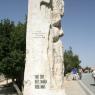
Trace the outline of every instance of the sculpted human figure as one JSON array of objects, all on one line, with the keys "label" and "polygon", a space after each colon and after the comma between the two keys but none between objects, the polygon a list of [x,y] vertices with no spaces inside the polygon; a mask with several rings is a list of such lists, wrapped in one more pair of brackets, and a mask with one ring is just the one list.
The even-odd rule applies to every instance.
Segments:
[{"label": "sculpted human figure", "polygon": [[[48,94],[48,91],[50,95],[58,95],[56,91],[56,89],[58,89],[62,88],[63,82],[63,73],[64,69],[63,60],[63,47],[60,38],[63,34],[62,28],[61,25],[61,19],[64,13],[64,4],[63,0],[29,0],[28,13],[27,29],[26,42],[26,51],[27,49],[26,56],[26,60],[24,78],[24,90],[23,95],[39,95],[37,94],[43,95]],[[41,83],[43,79],[43,82],[45,79],[45,84]],[[40,79],[41,77],[39,76],[45,76],[41,79]],[[62,94],[63,95],[63,92],[60,93]],[[63,91],[63,89],[61,90]],[[45,88],[42,88],[43,87]]]},{"label": "sculpted human figure", "polygon": [[62,0],[41,0],[41,3],[40,3],[43,16],[49,21],[51,27],[49,28],[49,32],[47,33],[49,33],[48,37],[49,41],[48,42],[48,56],[50,68],[50,73],[51,83],[51,87],[54,88],[62,88],[63,82],[64,69],[63,58],[63,46],[61,41],[60,38],[64,33],[63,33],[61,25],[61,19],[64,14],[64,1]]},{"label": "sculpted human figure", "polygon": [[63,47],[62,43],[60,39],[60,37],[64,34],[61,26],[61,19],[64,14],[64,1],[62,0],[54,0],[53,3],[53,8],[52,17],[53,31],[52,30],[53,34],[53,57],[54,55],[53,62],[53,75],[52,73],[53,77],[53,88],[57,88],[58,89],[62,88],[63,84],[64,71],[63,56]]}]

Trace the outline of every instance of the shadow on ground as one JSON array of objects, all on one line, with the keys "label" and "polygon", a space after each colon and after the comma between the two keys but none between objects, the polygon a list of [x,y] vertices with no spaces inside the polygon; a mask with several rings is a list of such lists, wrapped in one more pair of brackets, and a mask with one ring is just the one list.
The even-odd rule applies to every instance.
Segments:
[{"label": "shadow on ground", "polygon": [[0,95],[17,95],[16,92],[16,91],[13,86],[12,83],[10,83],[6,85],[1,85],[0,88]]}]

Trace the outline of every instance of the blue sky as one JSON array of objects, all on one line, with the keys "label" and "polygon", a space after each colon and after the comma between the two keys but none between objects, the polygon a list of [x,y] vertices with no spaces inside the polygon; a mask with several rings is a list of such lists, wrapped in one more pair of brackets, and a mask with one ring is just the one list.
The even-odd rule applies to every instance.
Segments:
[{"label": "blue sky", "polygon": [[0,19],[7,18],[8,18],[14,21],[18,22],[19,21],[23,21],[25,18],[25,14],[27,14],[27,9],[28,3],[27,5],[28,1],[29,0],[0,0]]},{"label": "blue sky", "polygon": [[94,43],[95,39],[95,0],[64,0],[66,1],[65,4],[65,14],[62,20],[62,25],[64,29],[64,34],[65,34],[62,40],[64,44],[64,46],[66,49],[70,46],[71,46],[74,52],[74,53],[78,54],[82,62],[81,65],[84,66],[95,66],[95,41]]},{"label": "blue sky", "polygon": [[[95,0],[65,0],[65,10],[64,17],[62,19],[62,26],[64,30],[64,37],[62,39],[63,45],[64,43],[64,48],[67,49],[71,46],[74,52],[74,53],[79,55],[81,61],[82,61],[81,65],[84,66],[95,66],[95,41],[94,43],[95,39]],[[27,10],[28,0],[0,0],[0,19],[8,18],[16,22],[21,21],[23,21],[25,18],[25,14],[27,14]]]}]

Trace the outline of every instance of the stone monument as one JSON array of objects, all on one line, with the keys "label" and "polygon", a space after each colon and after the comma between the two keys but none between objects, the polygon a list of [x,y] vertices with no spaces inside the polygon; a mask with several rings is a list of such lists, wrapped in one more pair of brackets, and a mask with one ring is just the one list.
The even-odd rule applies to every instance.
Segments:
[{"label": "stone monument", "polygon": [[27,26],[26,45],[26,60],[24,78],[24,90],[23,95],[64,95],[63,81],[64,81],[64,72],[63,55],[63,46],[61,41],[60,38],[63,34],[62,28],[61,25],[61,19],[64,14],[64,1],[62,0],[28,0],[28,15]]}]

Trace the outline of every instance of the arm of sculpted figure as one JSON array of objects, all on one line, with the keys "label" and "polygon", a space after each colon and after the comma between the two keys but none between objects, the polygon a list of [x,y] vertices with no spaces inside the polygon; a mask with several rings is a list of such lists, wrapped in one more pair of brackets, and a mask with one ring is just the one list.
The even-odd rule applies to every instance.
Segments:
[{"label": "arm of sculpted figure", "polygon": [[52,0],[43,0],[40,2],[40,6],[44,5],[48,7],[48,8],[52,8]]}]

